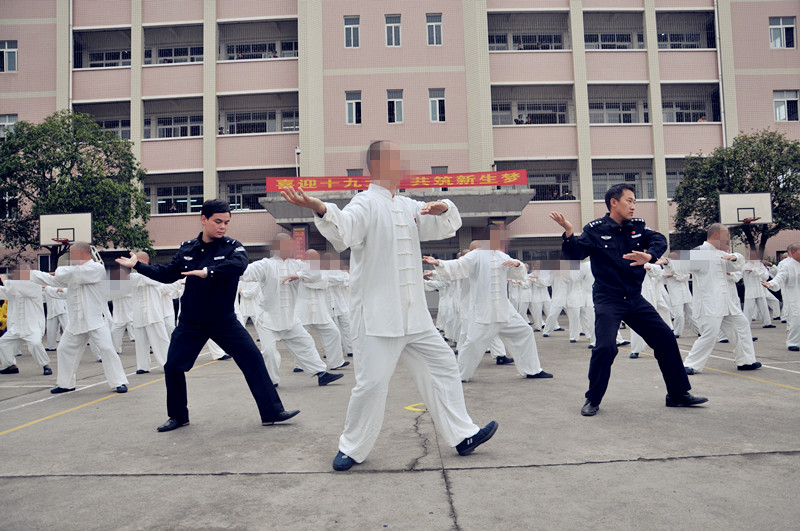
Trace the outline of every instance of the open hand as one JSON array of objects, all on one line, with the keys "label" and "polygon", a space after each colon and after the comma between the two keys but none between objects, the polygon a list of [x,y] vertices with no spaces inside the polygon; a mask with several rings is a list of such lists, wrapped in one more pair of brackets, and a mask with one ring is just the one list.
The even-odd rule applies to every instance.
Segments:
[{"label": "open hand", "polygon": [[519,267],[522,263],[516,260],[508,260],[510,261],[503,262],[501,265],[505,267]]},{"label": "open hand", "polygon": [[307,195],[302,188],[298,188],[297,192],[293,187],[287,187],[280,192],[284,199],[297,206],[310,209],[321,215],[325,215],[326,209],[324,204],[320,199],[313,197]]},{"label": "open hand", "polygon": [[206,278],[206,273],[204,269],[199,269],[201,270],[194,270],[180,273],[184,276],[196,276],[200,278]]},{"label": "open hand", "polygon": [[431,256],[423,256],[422,259],[423,263],[430,265],[438,266],[440,262],[439,260]]},{"label": "open hand", "polygon": [[133,268],[138,262],[138,259],[134,253],[130,251],[130,257],[120,257],[115,260],[118,264],[129,268]]},{"label": "open hand", "polygon": [[432,201],[434,202],[429,202],[424,205],[421,210],[421,214],[426,215],[439,215],[444,213],[450,208],[445,202],[441,201]]},{"label": "open hand", "polygon": [[634,250],[630,253],[623,255],[622,258],[633,261],[629,266],[641,266],[647,263],[649,263],[652,258],[650,254]]},{"label": "open hand", "polygon": [[573,234],[573,225],[566,218],[562,213],[553,211],[549,215],[550,219],[551,219],[560,225],[565,231],[567,238]]},{"label": "open hand", "polygon": [[290,282],[298,280],[299,278],[297,274],[293,274],[286,277],[282,280],[281,284],[285,284],[288,282]]}]

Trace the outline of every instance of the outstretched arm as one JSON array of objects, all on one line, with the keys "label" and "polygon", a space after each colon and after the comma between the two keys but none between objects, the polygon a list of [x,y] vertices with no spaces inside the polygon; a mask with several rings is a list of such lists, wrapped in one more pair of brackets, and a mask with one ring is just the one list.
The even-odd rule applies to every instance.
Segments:
[{"label": "outstretched arm", "polygon": [[293,187],[286,187],[281,193],[282,197],[292,204],[303,208],[307,208],[312,210],[321,216],[323,216],[327,210],[325,204],[320,199],[313,197],[307,195],[302,188],[298,188],[296,192]]}]

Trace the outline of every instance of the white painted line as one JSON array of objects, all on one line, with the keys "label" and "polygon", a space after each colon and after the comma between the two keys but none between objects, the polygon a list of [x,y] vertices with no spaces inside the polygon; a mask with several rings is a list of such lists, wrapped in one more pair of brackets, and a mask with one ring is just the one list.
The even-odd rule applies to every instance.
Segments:
[{"label": "white painted line", "polygon": [[[776,367],[771,365],[762,364],[762,368],[767,368],[796,374],[800,374],[800,371],[788,369],[780,367]],[[713,358],[730,361],[735,363],[735,358],[729,358],[721,356],[713,355],[713,354],[709,357]],[[686,350],[680,351],[687,354],[690,352]],[[745,372],[750,373],[755,371],[742,371]]]}]

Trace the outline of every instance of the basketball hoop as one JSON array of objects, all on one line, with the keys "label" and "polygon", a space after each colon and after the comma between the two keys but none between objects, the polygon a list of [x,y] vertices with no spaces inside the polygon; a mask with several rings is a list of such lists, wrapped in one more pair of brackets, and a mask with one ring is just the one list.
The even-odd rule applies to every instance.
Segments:
[{"label": "basketball hoop", "polygon": [[749,217],[742,220],[743,224],[749,224],[758,220],[762,218],[759,217]]},{"label": "basketball hoop", "polygon": [[70,246],[70,242],[68,238],[50,238],[55,242],[68,248]]}]

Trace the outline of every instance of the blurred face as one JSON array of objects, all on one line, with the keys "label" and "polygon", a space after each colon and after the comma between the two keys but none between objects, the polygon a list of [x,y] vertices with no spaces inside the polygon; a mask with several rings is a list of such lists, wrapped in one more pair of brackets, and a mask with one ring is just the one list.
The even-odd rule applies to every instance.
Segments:
[{"label": "blurred face", "polygon": [[634,216],[636,205],[636,199],[634,193],[629,190],[624,190],[622,195],[619,200],[611,199],[610,202],[610,212],[612,219],[619,220],[631,220]]},{"label": "blurred face", "polygon": [[788,253],[795,261],[800,262],[800,248],[797,249]]},{"label": "blurred face", "polygon": [[203,227],[204,239],[208,241],[221,238],[225,235],[232,216],[228,211],[224,213],[215,213],[209,219],[201,215],[201,223]]},{"label": "blurred face", "polygon": [[709,243],[715,246],[717,249],[725,251],[729,250],[730,244],[730,234],[728,228],[724,228],[719,231],[719,233],[714,235],[709,239]]},{"label": "blurred face", "polygon": [[378,154],[378,158],[371,160],[369,170],[372,177],[376,180],[384,181],[395,189],[400,183],[409,173],[408,162],[402,158],[402,153],[396,144],[389,142],[381,142]]},{"label": "blurred face", "polygon": [[276,238],[271,243],[271,253],[280,257],[280,259],[284,260],[294,257],[294,252],[295,244],[294,240],[287,238]]}]

